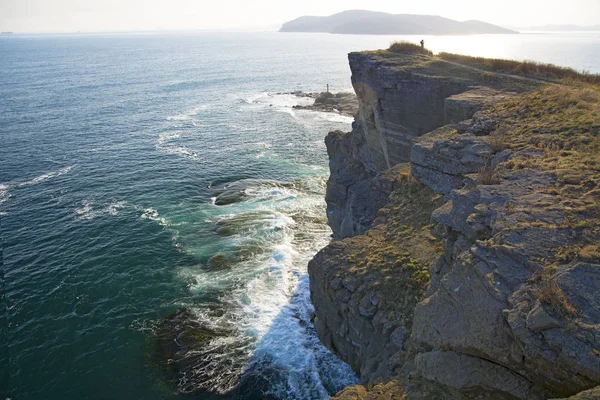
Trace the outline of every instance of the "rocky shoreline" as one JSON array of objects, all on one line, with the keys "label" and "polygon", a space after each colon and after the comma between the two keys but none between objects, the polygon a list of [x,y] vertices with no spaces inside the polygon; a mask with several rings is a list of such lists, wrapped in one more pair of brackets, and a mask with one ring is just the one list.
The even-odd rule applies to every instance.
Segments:
[{"label": "rocky shoreline", "polygon": [[305,106],[297,105],[292,108],[312,111],[329,112],[333,112],[352,117],[354,117],[358,111],[358,101],[357,97],[354,93],[346,92],[332,93],[328,91],[319,93],[307,93],[300,91],[290,93],[297,96],[297,97],[310,98],[314,99],[314,104]]},{"label": "rocky shoreline", "polygon": [[353,83],[360,106],[351,132],[331,132],[326,139],[331,173],[327,186],[327,215],[336,240],[318,253],[309,265],[311,297],[316,309],[315,326],[320,340],[356,371],[365,384],[378,386],[348,388],[336,397],[340,399],[540,399],[560,398],[597,393],[600,380],[600,229],[598,153],[600,94],[581,85],[544,85],[538,81],[464,67],[425,54],[351,53],[349,57]]}]

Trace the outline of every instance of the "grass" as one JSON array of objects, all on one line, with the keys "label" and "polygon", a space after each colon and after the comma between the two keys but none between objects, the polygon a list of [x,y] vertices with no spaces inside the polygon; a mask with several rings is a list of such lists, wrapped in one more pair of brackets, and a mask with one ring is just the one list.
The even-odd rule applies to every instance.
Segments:
[{"label": "grass", "polygon": [[553,82],[572,83],[582,83],[596,86],[600,85],[600,75],[591,73],[584,71],[580,72],[570,68],[557,66],[552,64],[529,61],[519,61],[500,59],[477,57],[441,52],[437,56],[443,60],[450,61],[490,71],[530,77],[546,80]]},{"label": "grass", "polygon": [[600,263],[600,176],[600,92],[588,87],[561,85],[548,85],[539,89],[494,105],[488,112],[500,121],[498,132],[491,135],[498,135],[496,147],[506,148],[516,152],[525,151],[531,155],[518,157],[496,167],[505,170],[532,169],[555,178],[554,183],[536,188],[529,200],[519,204],[511,201],[504,210],[509,214],[517,213],[543,216],[532,220],[518,221],[510,228],[527,234],[527,229],[534,229],[552,236],[567,231],[570,238],[565,240],[565,246],[547,249],[549,254],[539,261],[543,268],[531,280],[537,298],[551,314],[572,324],[580,317],[580,312],[569,300],[554,279],[554,275],[560,266],[581,262]]},{"label": "grass", "polygon": [[483,185],[494,185],[500,183],[500,179],[495,169],[492,165],[489,159],[484,166],[479,169],[478,174],[478,182]]},{"label": "grass", "polygon": [[[399,321],[410,331],[414,309],[430,282],[428,268],[431,262],[442,253],[442,247],[429,233],[431,213],[443,204],[443,199],[426,186],[419,183],[410,175],[410,171],[401,164],[386,173],[395,172],[398,188],[390,197],[389,203],[379,211],[377,224],[365,234],[344,240],[344,252],[338,256],[340,264],[350,264],[348,268],[339,272],[341,277],[357,280],[363,282],[371,282],[367,289],[375,289],[381,301],[378,313],[382,313],[387,321]],[[356,292],[355,296],[359,299],[365,294]]]},{"label": "grass", "polygon": [[430,50],[425,48],[420,45],[411,42],[405,41],[400,41],[398,42],[393,42],[388,49],[388,51],[393,53],[408,54],[420,54],[433,56],[433,52]]},{"label": "grass", "polygon": [[571,321],[576,318],[581,316],[580,311],[571,304],[558,284],[554,281],[553,276],[557,270],[557,266],[553,264],[545,267],[540,274],[535,274],[530,281],[536,285],[536,289],[535,293],[536,297],[541,303],[545,305],[547,310],[556,317],[560,318],[562,320]]}]

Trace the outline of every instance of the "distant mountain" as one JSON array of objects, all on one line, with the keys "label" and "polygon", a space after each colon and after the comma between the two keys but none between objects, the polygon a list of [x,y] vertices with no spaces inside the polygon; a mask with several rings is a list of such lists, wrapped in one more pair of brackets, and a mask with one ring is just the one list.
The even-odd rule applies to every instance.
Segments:
[{"label": "distant mountain", "polygon": [[309,16],[303,16],[282,25],[280,32],[320,32],[344,34],[367,34],[388,35],[411,34],[436,35],[460,35],[492,33],[496,34],[519,33],[514,31],[480,21],[474,20],[461,22],[438,16],[403,14],[392,14],[360,10],[351,10],[325,17]]},{"label": "distant mountain", "polygon": [[600,25],[587,26],[571,25],[545,25],[543,26],[529,27],[523,29],[529,30],[552,31],[600,31]]}]

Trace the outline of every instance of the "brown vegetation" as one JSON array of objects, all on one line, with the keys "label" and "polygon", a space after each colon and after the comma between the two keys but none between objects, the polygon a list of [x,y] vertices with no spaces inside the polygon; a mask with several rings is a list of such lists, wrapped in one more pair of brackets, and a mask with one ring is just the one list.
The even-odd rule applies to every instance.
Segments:
[{"label": "brown vegetation", "polygon": [[410,171],[399,164],[387,173],[397,173],[396,179],[400,182],[399,189],[390,196],[390,202],[380,211],[372,229],[366,234],[344,240],[346,250],[341,256],[344,262],[353,264],[346,272],[348,276],[360,277],[361,281],[369,280],[373,282],[371,287],[376,288],[382,299],[379,310],[390,314],[386,316],[388,321],[399,320],[410,330],[414,308],[424,293],[430,281],[428,268],[431,263],[442,251],[441,244],[429,233],[431,213],[443,204],[443,199],[426,186],[418,182],[410,175]]},{"label": "brown vegetation", "polygon": [[488,160],[484,166],[479,169],[478,174],[478,182],[483,185],[494,185],[500,183],[500,179],[494,167],[489,160]]},{"label": "brown vegetation", "polygon": [[437,54],[441,59],[454,62],[473,67],[490,71],[530,77],[556,82],[573,83],[582,83],[594,85],[600,85],[600,75],[591,73],[584,71],[580,72],[570,68],[557,66],[552,64],[542,63],[531,61],[519,61],[468,56],[444,52]]},{"label": "brown vegetation", "polygon": [[393,42],[390,46],[388,50],[393,53],[410,54],[421,54],[433,56],[433,52],[429,50],[411,42],[405,41],[401,41],[399,42]]}]

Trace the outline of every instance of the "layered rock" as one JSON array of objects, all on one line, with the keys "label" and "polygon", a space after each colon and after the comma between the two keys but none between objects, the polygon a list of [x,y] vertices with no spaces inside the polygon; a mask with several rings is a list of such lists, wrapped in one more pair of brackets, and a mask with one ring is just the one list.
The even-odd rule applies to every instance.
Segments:
[{"label": "layered rock", "polygon": [[[556,86],[518,95],[515,91],[532,90],[508,76],[481,76],[480,72],[424,56],[393,56],[378,54],[350,54],[353,83],[361,105],[351,133],[332,132],[327,139],[331,173],[327,189],[328,216],[336,239],[347,238],[323,249],[309,265],[312,298],[316,309],[315,325],[321,340],[357,371],[366,383],[398,379],[408,391],[408,398],[447,399],[540,399],[572,396],[600,384],[600,230],[596,227],[600,217],[600,177],[595,150],[600,127],[600,95],[595,92]],[[410,175],[402,163],[410,163]]]},{"label": "layered rock", "polygon": [[[359,101],[359,108],[352,131],[348,133],[334,132],[326,138],[331,172],[328,184],[327,209],[329,221],[336,239],[362,234],[368,229],[378,208],[384,205],[390,191],[388,187],[382,187],[376,180],[379,173],[397,164],[410,161],[413,148],[417,138],[449,123],[468,118],[478,110],[494,102],[515,95],[513,91],[523,89],[521,82],[515,83],[504,77],[491,82],[486,75],[475,71],[460,71],[453,75],[440,75],[437,63],[426,65],[430,60],[428,56],[415,55],[407,56],[395,55],[392,62],[375,54],[367,53],[351,53],[349,57],[353,85]],[[480,121],[482,131],[486,129],[485,121]],[[494,87],[481,87],[484,81]],[[506,86],[510,90],[500,90]],[[456,68],[451,65],[446,69]]]}]

